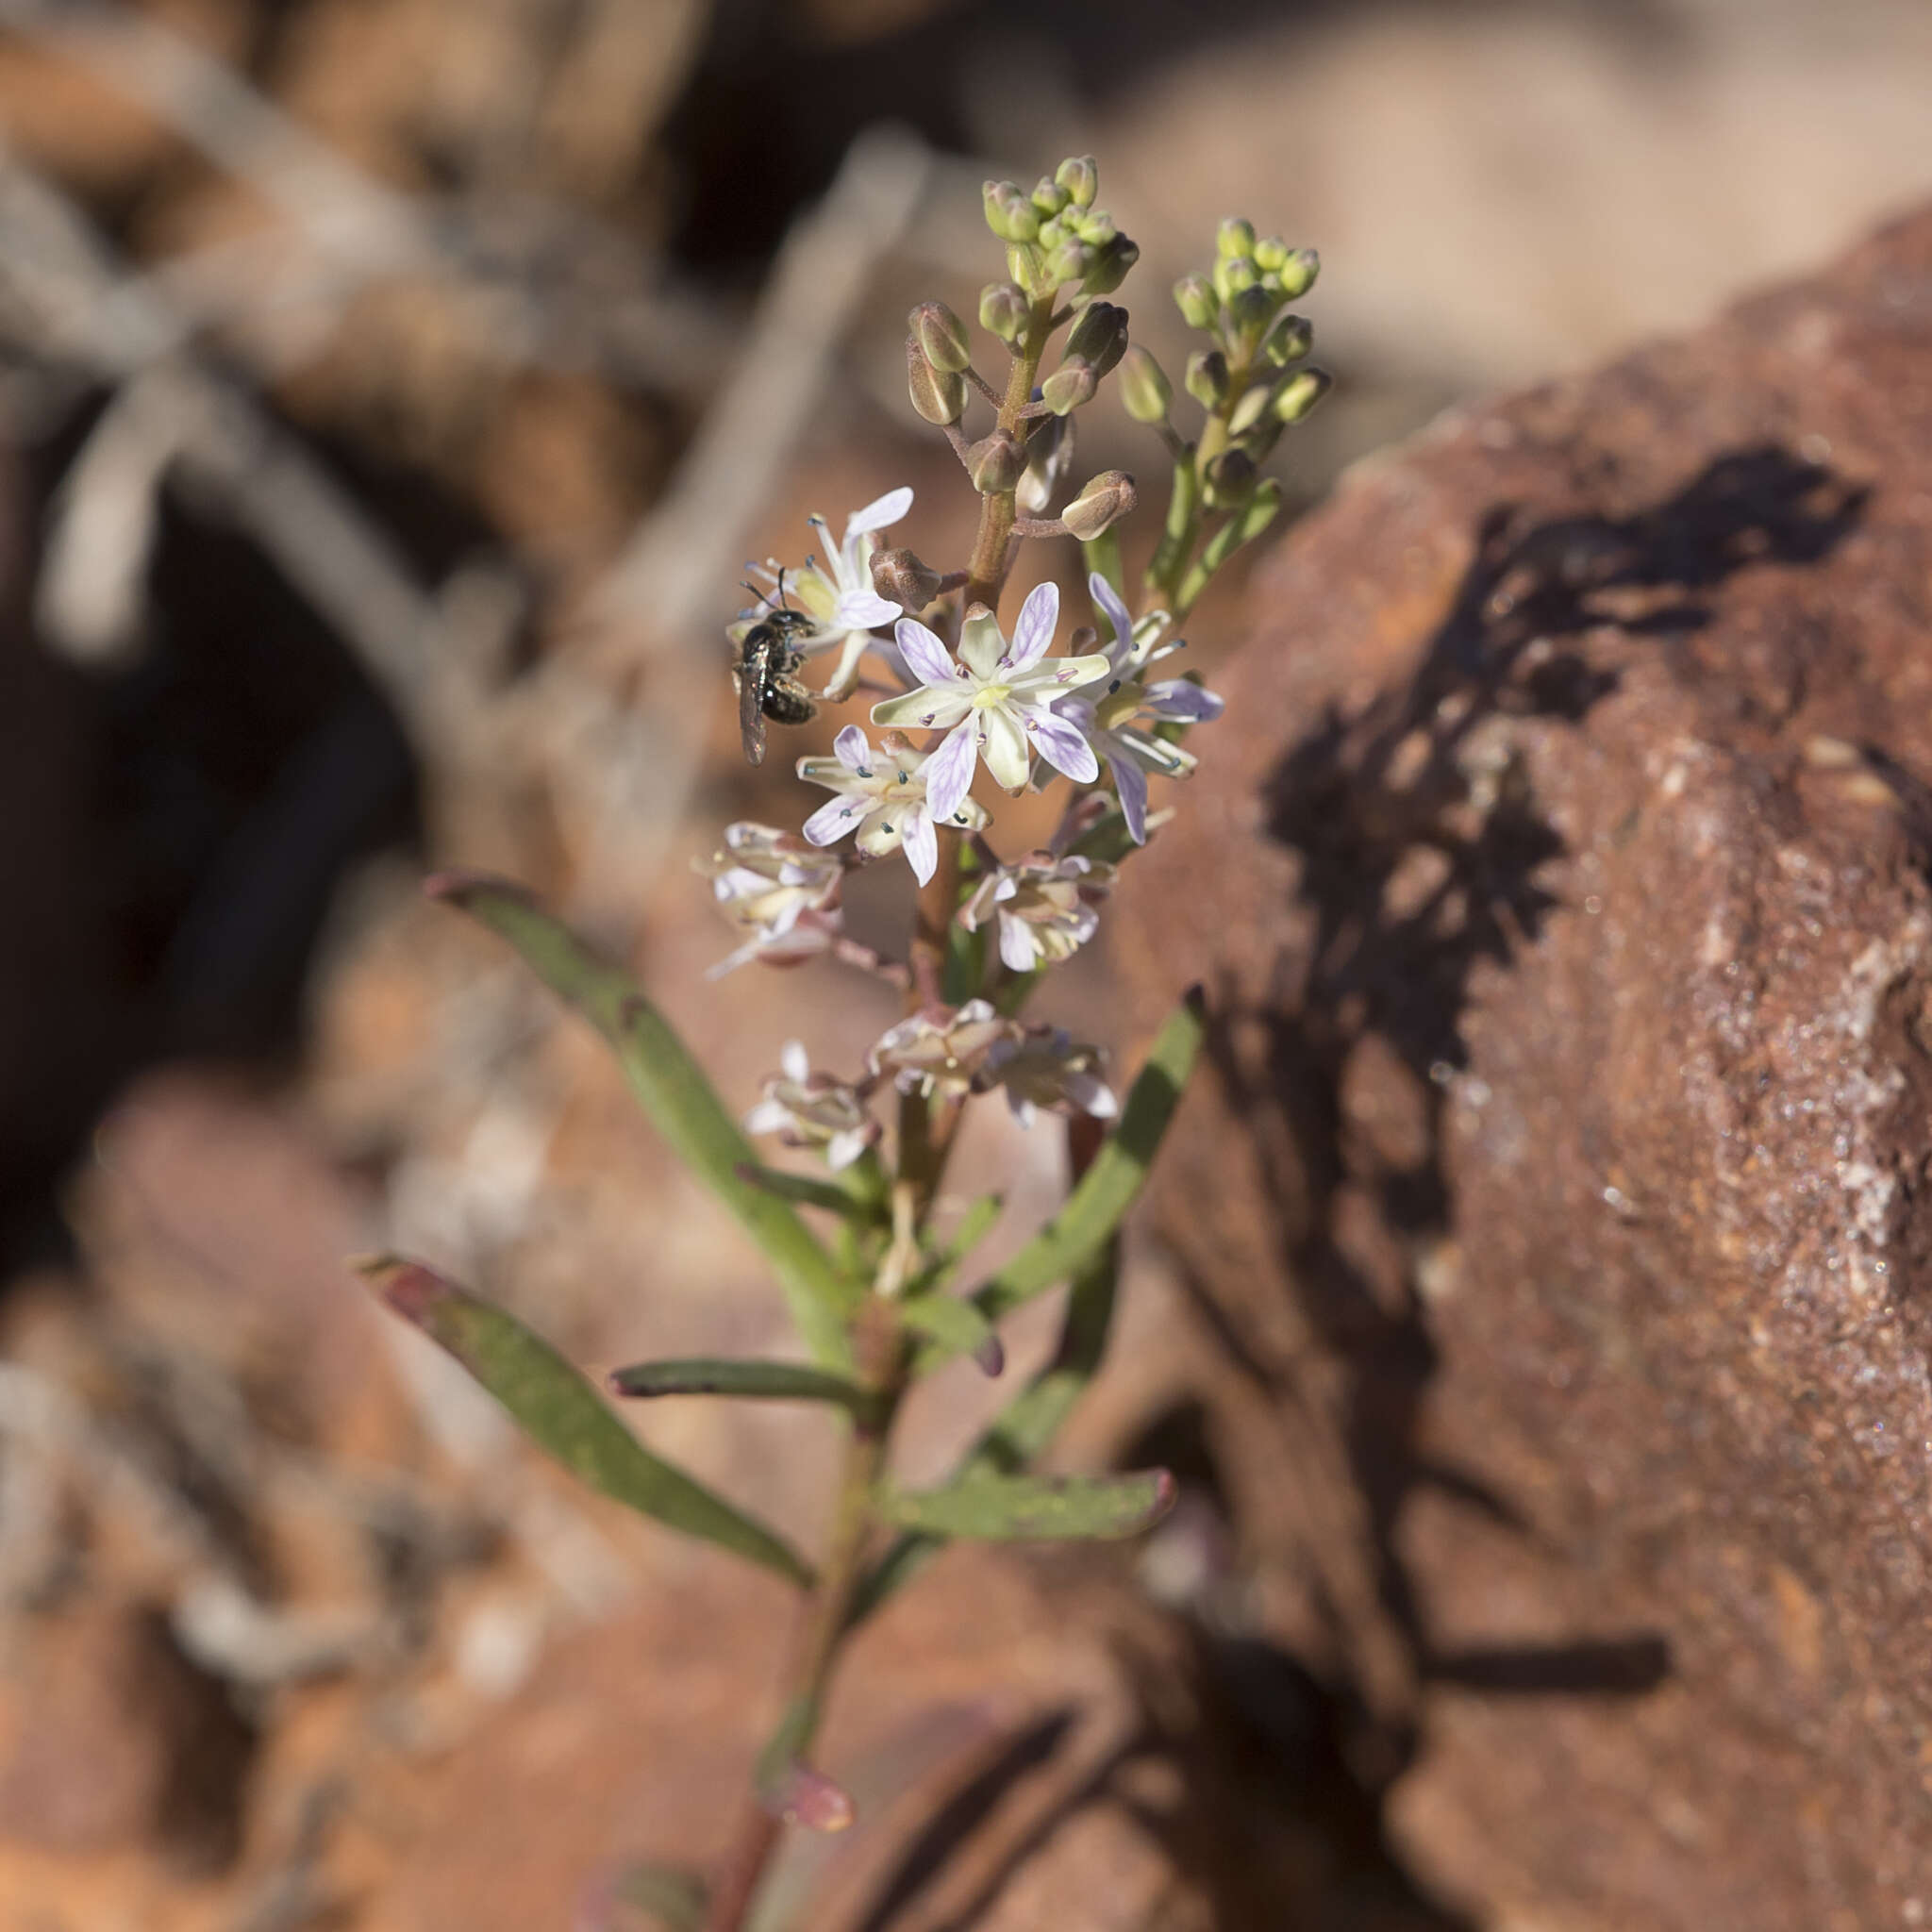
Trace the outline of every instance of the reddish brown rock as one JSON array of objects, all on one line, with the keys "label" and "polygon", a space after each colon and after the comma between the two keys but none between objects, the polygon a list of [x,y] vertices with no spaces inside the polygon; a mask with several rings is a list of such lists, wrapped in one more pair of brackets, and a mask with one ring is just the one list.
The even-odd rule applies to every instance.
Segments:
[{"label": "reddish brown rock", "polygon": [[1932,209],[1895,225],[1826,273],[1602,372],[1465,413],[1354,478],[1273,560],[1189,809],[1132,876],[1123,930],[1148,1011],[1196,974],[1214,990],[1214,1060],[1163,1168],[1160,1218],[1224,1342],[1257,1468],[1242,1497],[1274,1633],[1361,1704],[1357,1759],[1388,1779],[1388,1813],[1421,1872],[1496,1923],[1582,1927],[1858,1927],[1932,1924],[1932,1619],[1927,1616],[1932,1307]]}]

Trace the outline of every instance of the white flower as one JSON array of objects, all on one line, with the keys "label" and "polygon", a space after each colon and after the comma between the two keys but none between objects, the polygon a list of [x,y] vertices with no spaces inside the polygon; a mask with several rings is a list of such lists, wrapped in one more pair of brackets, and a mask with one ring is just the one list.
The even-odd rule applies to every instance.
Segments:
[{"label": "white flower", "polygon": [[713,979],[754,958],[776,965],[791,965],[831,947],[841,931],[843,862],[787,832],[748,822],[738,822],[724,829],[724,848],[695,863],[695,869],[710,879],[720,910],[746,935],[744,944],[708,972]]},{"label": "white flower", "polygon": [[755,1135],[775,1134],[788,1147],[822,1146],[828,1166],[836,1172],[853,1163],[879,1136],[878,1123],[870,1117],[856,1089],[825,1074],[812,1074],[803,1043],[792,1040],[781,1050],[781,1073],[765,1080],[762,1100],[743,1118],[744,1130]]},{"label": "white flower", "polygon": [[989,1002],[976,998],[955,1009],[935,1008],[918,1012],[894,1025],[874,1043],[868,1056],[868,1071],[875,1077],[890,1072],[900,1092],[919,1091],[942,1101],[961,1098],[971,1090],[991,1051],[1000,1041],[1017,1042],[1023,1036],[1019,1023],[997,1014]]},{"label": "white flower", "polygon": [[[857,827],[857,846],[871,857],[881,857],[902,847],[921,885],[932,878],[938,863],[938,841],[928,808],[924,755],[915,753],[901,734],[888,732],[875,752],[861,728],[848,724],[834,739],[835,758],[808,757],[797,760],[797,775],[838,794],[807,819],[802,832],[814,845],[827,846]],[[963,798],[947,822],[968,829],[985,825],[989,815],[974,800]]]},{"label": "white flower", "polygon": [[958,912],[959,923],[974,931],[990,916],[996,916],[1001,958],[1014,973],[1027,973],[1066,958],[1091,937],[1098,924],[1097,904],[1113,886],[1114,867],[1084,857],[1040,853],[998,869],[982,879]]},{"label": "white flower", "polygon": [[986,1054],[975,1086],[981,1091],[996,1085],[1005,1088],[1010,1108],[1024,1127],[1031,1125],[1037,1108],[1085,1113],[1098,1119],[1112,1119],[1119,1108],[1112,1091],[1095,1070],[1104,1058],[1098,1048],[1074,1043],[1063,1029],[1033,1025],[1019,1036],[994,1041]]},{"label": "white flower", "polygon": [[[860,659],[868,649],[885,647],[871,632],[901,616],[902,607],[879,595],[873,587],[869,563],[877,546],[877,533],[905,517],[913,500],[913,491],[901,486],[857,511],[848,519],[842,541],[835,549],[824,518],[814,514],[808,522],[818,530],[824,551],[823,563],[815,554],[802,569],[780,572],[774,562],[754,567],[757,574],[797,603],[813,622],[813,629],[795,635],[790,641],[803,656],[813,657],[838,648],[841,655],[822,694],[836,701],[848,696],[856,681]],[[730,634],[738,641],[771,611],[762,605],[742,614]]]},{"label": "white flower", "polygon": [[1037,587],[1023,603],[1010,647],[991,613],[977,606],[966,615],[957,662],[937,635],[914,619],[902,619],[896,626],[897,642],[919,688],[873,707],[874,723],[943,729],[949,734],[928,757],[924,770],[930,811],[937,820],[948,820],[967,794],[980,756],[996,781],[1011,794],[1024,791],[1030,777],[1032,751],[1077,783],[1097,778],[1099,764],[1075,724],[1055,715],[1050,700],[1106,677],[1110,660],[1104,655],[1047,658],[1058,613],[1058,588],[1049,581]]},{"label": "white flower", "polygon": [[1089,590],[1114,630],[1114,641],[1105,655],[1106,672],[1055,702],[1055,712],[1076,727],[1090,748],[1109,765],[1130,836],[1138,844],[1146,842],[1147,770],[1178,778],[1191,774],[1197,762],[1192,754],[1141,726],[1162,722],[1201,723],[1220,717],[1224,707],[1222,698],[1183,678],[1146,684],[1141,677],[1148,665],[1179,646],[1152,649],[1137,640],[1126,608],[1103,575],[1090,575]]}]

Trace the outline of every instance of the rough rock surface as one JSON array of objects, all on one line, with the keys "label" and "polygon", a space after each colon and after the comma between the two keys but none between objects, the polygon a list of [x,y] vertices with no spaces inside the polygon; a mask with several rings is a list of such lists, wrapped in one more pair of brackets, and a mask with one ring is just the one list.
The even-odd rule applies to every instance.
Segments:
[{"label": "rough rock surface", "polygon": [[1213,990],[1215,1062],[1164,1159],[1159,1219],[1225,1352],[1251,1440],[1242,1483],[1272,1632],[1357,1703],[1357,1760],[1386,1779],[1389,1817],[1421,1873],[1493,1925],[1864,1928],[1932,1923],[1932,209],[1904,220],[1824,273],[1599,373],[1463,413],[1353,478],[1259,578],[1256,636],[1222,681],[1230,701],[1182,817],[1132,876],[1123,930],[1146,1017],[1197,974]]}]

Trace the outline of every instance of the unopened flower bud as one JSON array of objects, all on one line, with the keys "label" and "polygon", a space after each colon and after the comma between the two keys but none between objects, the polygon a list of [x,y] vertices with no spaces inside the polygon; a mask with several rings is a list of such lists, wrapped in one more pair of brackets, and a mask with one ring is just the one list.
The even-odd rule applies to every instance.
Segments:
[{"label": "unopened flower bud", "polygon": [[1052,178],[1042,177],[1033,191],[1031,198],[1034,207],[1045,217],[1056,216],[1067,206],[1071,198],[1067,191]]},{"label": "unopened flower bud", "polygon": [[1155,358],[1144,348],[1136,343],[1127,347],[1121,363],[1118,380],[1121,396],[1129,415],[1138,422],[1154,425],[1165,421],[1172,400],[1172,386]]},{"label": "unopened flower bud", "polygon": [[1245,503],[1256,488],[1257,475],[1253,459],[1241,449],[1228,449],[1208,464],[1204,480],[1204,496],[1208,508],[1228,509]]},{"label": "unopened flower bud", "polygon": [[1054,416],[1064,416],[1091,399],[1097,388],[1097,379],[1093,368],[1083,358],[1070,355],[1058,369],[1041,385],[1041,399]]},{"label": "unopened flower bud", "polygon": [[1024,330],[1030,315],[1030,305],[1024,291],[1013,282],[998,282],[988,285],[980,293],[979,319],[982,326],[1000,340],[1010,343],[1016,341]]},{"label": "unopened flower bud", "polygon": [[1218,258],[1211,274],[1211,278],[1217,292],[1224,303],[1242,291],[1256,287],[1259,280],[1260,273],[1250,256]]},{"label": "unopened flower bud", "polygon": [[1314,285],[1320,267],[1319,256],[1315,250],[1305,248],[1290,252],[1277,273],[1281,292],[1288,301],[1297,299]]},{"label": "unopened flower bud", "polygon": [[1219,300],[1208,278],[1198,274],[1190,274],[1177,281],[1174,289],[1174,299],[1186,322],[1191,327],[1206,329],[1215,325],[1219,315]]},{"label": "unopened flower bud", "polygon": [[967,451],[966,464],[974,487],[981,494],[997,494],[1014,490],[1025,466],[1024,451],[1017,439],[1005,429],[996,429]]},{"label": "unopened flower bud", "polygon": [[985,220],[995,236],[1008,242],[1025,243],[1036,239],[1040,226],[1040,213],[1015,183],[988,181],[983,188]]},{"label": "unopened flower bud", "polygon": [[1241,218],[1229,217],[1221,222],[1217,235],[1217,254],[1224,258],[1253,256],[1256,245],[1256,236],[1252,223]]},{"label": "unopened flower bud", "polygon": [[1224,356],[1218,350],[1199,350],[1190,356],[1183,382],[1191,396],[1209,409],[1218,408],[1224,400],[1229,387],[1229,373]]},{"label": "unopened flower bud", "polygon": [[1044,285],[1056,289],[1067,283],[1082,281],[1098,261],[1098,252],[1091,245],[1069,235],[1046,255]]},{"label": "unopened flower bud", "polygon": [[1282,504],[1282,489],[1278,478],[1267,477],[1257,487],[1237,519],[1238,542],[1244,543],[1252,541],[1265,530],[1278,513]]},{"label": "unopened flower bud", "polygon": [[875,551],[871,559],[870,570],[874,590],[881,597],[913,614],[924,608],[938,594],[941,577],[908,548]]},{"label": "unopened flower bud", "polygon": [[1140,258],[1140,246],[1127,237],[1116,234],[1096,246],[1096,259],[1082,280],[1082,292],[1091,295],[1106,295],[1119,289]]},{"label": "unopened flower bud", "polygon": [[1234,336],[1251,351],[1258,346],[1279,307],[1278,298],[1256,284],[1235,292],[1229,303],[1229,321]]},{"label": "unopened flower bud", "polygon": [[1097,192],[1098,175],[1096,162],[1092,157],[1073,157],[1063,160],[1057,169],[1055,178],[1075,207],[1082,208],[1091,207]]},{"label": "unopened flower bud", "polygon": [[928,361],[939,371],[957,374],[965,370],[970,362],[970,341],[965,325],[946,304],[928,300],[912,308],[908,322]]},{"label": "unopened flower bud", "polygon": [[1273,400],[1273,392],[1267,386],[1257,383],[1246,390],[1236,403],[1228,417],[1228,431],[1233,436],[1240,437],[1256,425],[1268,411]]},{"label": "unopened flower bud", "polygon": [[1091,365],[1097,377],[1105,377],[1120,360],[1128,343],[1128,317],[1126,309],[1102,300],[1091,303],[1069,333],[1067,349],[1070,356],[1077,356]]},{"label": "unopened flower bud", "polygon": [[1286,244],[1279,237],[1269,237],[1256,242],[1251,252],[1260,269],[1265,273],[1278,273],[1288,258],[1289,252]]},{"label": "unopened flower bud", "polygon": [[1279,368],[1305,358],[1312,346],[1312,326],[1306,318],[1291,312],[1283,315],[1269,335],[1263,346],[1263,354],[1269,361]]},{"label": "unopened flower bud", "polygon": [[926,358],[916,335],[908,337],[907,349],[908,390],[914,409],[924,420],[941,427],[958,422],[964,413],[967,398],[965,378],[958,373],[936,370]]},{"label": "unopened flower bud", "polygon": [[1307,367],[1296,373],[1275,394],[1274,412],[1279,422],[1291,425],[1304,420],[1333,384],[1333,378],[1326,371],[1316,367]]},{"label": "unopened flower bud", "polygon": [[1091,479],[1060,514],[1067,530],[1079,541],[1089,541],[1133,510],[1138,501],[1134,478],[1124,471],[1107,471]]},{"label": "unopened flower bud", "polygon": [[1115,239],[1117,232],[1115,222],[1109,211],[1103,208],[1080,209],[1070,209],[1062,219],[1081,239],[1097,247],[1101,247]]}]

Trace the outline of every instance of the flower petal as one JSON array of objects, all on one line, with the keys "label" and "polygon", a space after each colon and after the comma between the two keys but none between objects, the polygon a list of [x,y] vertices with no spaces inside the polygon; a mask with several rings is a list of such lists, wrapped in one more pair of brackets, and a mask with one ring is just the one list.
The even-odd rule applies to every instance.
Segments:
[{"label": "flower petal", "polygon": [[960,687],[964,682],[962,675],[941,638],[915,619],[902,618],[895,626],[895,639],[908,666],[924,685],[942,689]]},{"label": "flower petal", "polygon": [[1100,572],[1092,572],[1089,579],[1090,594],[1097,608],[1104,613],[1114,632],[1115,641],[1108,653],[1117,673],[1123,669],[1133,649],[1133,627],[1131,619],[1124,604],[1107,578]]},{"label": "flower petal", "polygon": [[873,801],[863,795],[840,794],[827,801],[810,815],[802,827],[805,837],[815,845],[827,846],[839,841],[872,809]]},{"label": "flower petal", "polygon": [[1220,696],[1186,679],[1172,679],[1145,687],[1142,709],[1158,718],[1189,722],[1206,722],[1220,718],[1224,708],[1224,702]]},{"label": "flower petal", "polygon": [[833,1172],[840,1172],[857,1160],[869,1145],[872,1137],[868,1128],[858,1128],[836,1134],[825,1143],[824,1156],[828,1169]]},{"label": "flower petal", "polygon": [[859,849],[871,858],[883,858],[900,848],[902,836],[902,817],[880,809],[870,817],[860,828],[855,842]]},{"label": "flower petal", "polygon": [[1023,974],[1032,972],[1039,964],[1039,950],[1034,934],[1026,922],[1004,913],[998,920],[1000,958],[1010,971]]},{"label": "flower petal", "polygon": [[934,876],[938,862],[938,844],[932,822],[926,807],[915,805],[906,810],[899,827],[907,858],[920,885],[924,886]]},{"label": "flower petal", "polygon": [[840,762],[853,772],[869,777],[872,756],[870,743],[863,730],[856,724],[848,724],[841,729],[834,741],[833,750]]},{"label": "flower petal", "polygon": [[1135,844],[1145,844],[1147,784],[1144,772],[1133,758],[1120,754],[1109,744],[1107,748],[1108,767],[1114,778],[1122,811],[1131,837]]},{"label": "flower petal", "polygon": [[1059,608],[1058,584],[1049,580],[1035,587],[1023,603],[1016,625],[1010,650],[1008,654],[1010,669],[1017,671],[1024,670],[1042,658],[1052,643]]},{"label": "flower petal", "polygon": [[871,711],[872,722],[885,725],[911,725],[938,729],[948,729],[972,709],[971,697],[964,690],[944,690],[926,685],[906,693],[875,703]]},{"label": "flower petal", "polygon": [[780,1052],[780,1068],[786,1078],[802,1086],[810,1078],[810,1063],[808,1052],[802,1041],[792,1040],[785,1042]]},{"label": "flower petal", "polygon": [[850,544],[856,537],[888,527],[903,519],[912,505],[915,492],[908,487],[901,486],[882,495],[852,514],[847,523],[844,539],[846,544]]},{"label": "flower petal", "polygon": [[981,755],[996,782],[1009,793],[1017,794],[1025,789],[1031,774],[1031,756],[1017,709],[1004,705],[987,708],[978,713]]},{"label": "flower petal", "polygon": [[891,624],[901,615],[902,607],[884,598],[868,586],[846,588],[840,597],[832,623],[847,629],[868,629]]},{"label": "flower petal", "polygon": [[1105,654],[1095,653],[1073,657],[1043,658],[1027,667],[1008,674],[1006,678],[1019,702],[1038,704],[1092,684],[1112,681],[1111,663]]},{"label": "flower petal", "polygon": [[982,681],[991,681],[1001,674],[1003,658],[1008,650],[1006,640],[991,613],[980,607],[975,607],[962,621],[959,657],[973,677]]},{"label": "flower petal", "polygon": [[965,797],[972,782],[977,746],[974,721],[970,717],[952,730],[926,760],[923,772],[925,780],[928,810],[936,819],[949,818]]},{"label": "flower petal", "polygon": [[1041,707],[1028,707],[1021,714],[1028,737],[1046,762],[1078,783],[1089,783],[1098,776],[1099,763],[1090,744],[1074,725]]}]

